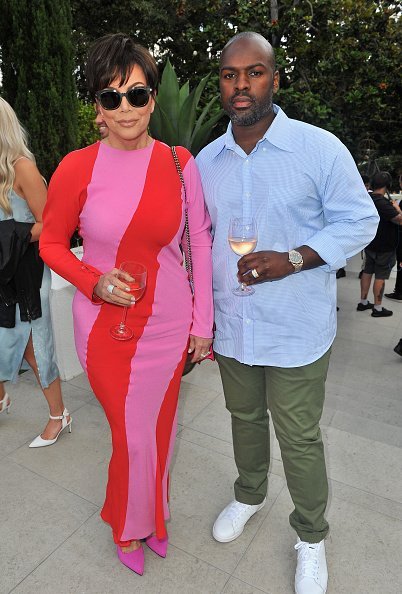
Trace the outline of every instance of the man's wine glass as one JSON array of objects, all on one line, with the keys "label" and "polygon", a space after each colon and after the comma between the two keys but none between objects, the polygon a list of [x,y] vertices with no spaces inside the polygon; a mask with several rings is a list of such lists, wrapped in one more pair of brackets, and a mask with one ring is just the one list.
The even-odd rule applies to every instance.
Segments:
[{"label": "man's wine glass", "polygon": [[[137,262],[129,261],[121,263],[118,276],[129,288],[129,294],[135,298],[134,305],[144,294],[146,285],[147,273],[146,267]],[[128,309],[128,307],[124,307],[121,323],[110,328],[111,335],[114,339],[123,341],[131,339],[134,335],[133,330],[126,325],[126,320]]]},{"label": "man's wine glass", "polygon": [[[238,255],[242,256],[252,252],[255,248],[257,243],[257,227],[255,219],[252,217],[241,217],[239,218],[232,218],[229,227],[228,238],[231,249]],[[232,289],[233,293],[238,296],[247,296],[252,294],[255,292],[254,288],[248,286],[241,282],[237,287]]]}]

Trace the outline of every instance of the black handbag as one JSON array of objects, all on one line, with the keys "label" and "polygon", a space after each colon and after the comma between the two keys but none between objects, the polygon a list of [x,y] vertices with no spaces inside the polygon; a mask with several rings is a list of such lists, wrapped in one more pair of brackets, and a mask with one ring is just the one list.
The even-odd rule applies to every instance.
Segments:
[{"label": "black handbag", "polygon": [[[177,154],[175,145],[171,149],[172,154],[178,174],[179,175],[184,195],[184,206],[185,224],[184,231],[186,239],[186,251],[184,252],[185,266],[188,274],[189,282],[192,294],[194,295],[193,268],[192,263],[192,258],[189,226],[188,217],[188,207],[186,189],[183,175],[180,163]],[[192,361],[193,353],[189,353],[188,352],[182,375],[184,376],[191,372],[196,363]]]}]

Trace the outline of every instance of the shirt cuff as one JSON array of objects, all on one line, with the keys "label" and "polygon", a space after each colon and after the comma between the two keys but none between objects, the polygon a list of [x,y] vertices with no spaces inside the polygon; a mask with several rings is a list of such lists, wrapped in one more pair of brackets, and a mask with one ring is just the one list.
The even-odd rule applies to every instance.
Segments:
[{"label": "shirt cuff", "polygon": [[316,251],[321,258],[326,263],[320,267],[330,271],[335,271],[342,267],[346,266],[347,262],[345,254],[342,248],[336,242],[333,237],[325,233],[324,229],[319,235],[315,235],[303,244]]}]

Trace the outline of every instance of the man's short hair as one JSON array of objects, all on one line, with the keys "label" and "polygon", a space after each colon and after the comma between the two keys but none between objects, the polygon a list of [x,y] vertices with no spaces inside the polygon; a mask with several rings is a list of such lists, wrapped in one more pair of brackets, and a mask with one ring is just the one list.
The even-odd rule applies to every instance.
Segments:
[{"label": "man's short hair", "polygon": [[245,31],[236,34],[229,40],[223,48],[221,54],[220,59],[222,64],[222,59],[226,50],[234,43],[238,41],[243,39],[254,40],[259,40],[262,44],[266,46],[269,61],[273,70],[276,71],[276,63],[275,52],[273,48],[266,38],[260,34],[256,32],[250,31]]},{"label": "man's short hair", "polygon": [[389,172],[383,171],[379,171],[373,175],[371,182],[371,187],[373,191],[385,187],[389,189],[391,186],[392,182],[392,178]]},{"label": "man's short hair", "polygon": [[368,184],[369,184],[370,180],[369,176],[365,174],[361,174],[361,176],[362,180],[365,185]]}]

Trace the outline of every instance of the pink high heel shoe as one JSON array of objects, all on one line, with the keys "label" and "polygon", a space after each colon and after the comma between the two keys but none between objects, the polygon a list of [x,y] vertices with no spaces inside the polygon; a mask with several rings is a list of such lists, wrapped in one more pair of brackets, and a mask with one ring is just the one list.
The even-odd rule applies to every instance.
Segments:
[{"label": "pink high heel shoe", "polygon": [[117,554],[120,561],[124,565],[137,574],[142,576],[144,572],[144,552],[142,546],[135,550],[127,553],[123,552],[121,548],[117,544]]},{"label": "pink high heel shoe", "polygon": [[165,558],[167,554],[168,542],[168,536],[163,539],[158,539],[156,536],[152,535],[146,538],[146,543],[148,547],[158,555],[163,558]]}]

